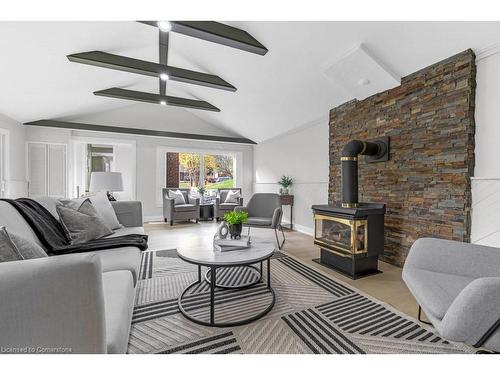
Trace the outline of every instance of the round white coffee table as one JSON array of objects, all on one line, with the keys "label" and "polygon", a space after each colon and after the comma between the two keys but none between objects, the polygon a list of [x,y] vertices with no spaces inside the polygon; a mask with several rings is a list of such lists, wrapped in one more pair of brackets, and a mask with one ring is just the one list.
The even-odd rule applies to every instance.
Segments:
[{"label": "round white coffee table", "polygon": [[[275,251],[275,244],[272,242],[253,240],[250,248],[242,250],[236,250],[224,252],[215,251],[211,246],[194,246],[187,249],[179,248],[177,251],[178,257],[187,262],[198,266],[198,280],[186,287],[178,299],[178,304],[180,312],[188,319],[199,324],[216,327],[231,327],[246,324],[254,321],[266,315],[273,307],[275,303],[275,294],[271,286],[271,273],[270,260]],[[253,286],[262,282],[263,274],[263,262],[267,260],[267,288],[266,292],[270,293],[271,299],[269,305],[262,311],[254,315],[244,319],[227,322],[215,322],[215,292],[216,288],[225,289],[249,289]],[[190,308],[184,302],[186,294],[195,287],[198,287],[207,282],[210,286],[210,317],[209,321],[203,320],[195,317],[187,311]],[[256,279],[238,284],[217,284],[217,270],[222,270],[235,267],[247,267],[256,275]],[[206,274],[202,278],[201,266],[208,267]],[[260,264],[260,270],[253,265]]]}]

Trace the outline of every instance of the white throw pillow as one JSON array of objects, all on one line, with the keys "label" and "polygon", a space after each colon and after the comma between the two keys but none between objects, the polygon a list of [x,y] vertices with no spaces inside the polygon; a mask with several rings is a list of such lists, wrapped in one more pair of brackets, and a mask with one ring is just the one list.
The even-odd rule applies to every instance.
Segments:
[{"label": "white throw pillow", "polygon": [[230,190],[227,194],[224,203],[229,203],[238,204],[241,196],[240,192],[237,190]]},{"label": "white throw pillow", "polygon": [[[77,210],[86,199],[89,199],[92,204],[96,210],[102,218],[107,228],[113,231],[113,230],[122,228],[122,226],[119,222],[117,218],[116,214],[111,204],[108,199],[106,192],[100,192],[93,195],[82,198],[76,198],[69,200],[61,200],[61,203],[72,208]],[[71,202],[75,203],[72,206]]]},{"label": "white throw pillow", "polygon": [[89,197],[91,202],[97,211],[102,217],[107,227],[112,230],[122,228],[122,226],[119,222],[115,212],[107,196],[106,192],[101,192]]},{"label": "white throw pillow", "polygon": [[174,204],[177,205],[186,204],[186,202],[184,196],[180,190],[175,191],[171,190],[169,190],[168,193],[169,198],[175,199],[174,200]]}]

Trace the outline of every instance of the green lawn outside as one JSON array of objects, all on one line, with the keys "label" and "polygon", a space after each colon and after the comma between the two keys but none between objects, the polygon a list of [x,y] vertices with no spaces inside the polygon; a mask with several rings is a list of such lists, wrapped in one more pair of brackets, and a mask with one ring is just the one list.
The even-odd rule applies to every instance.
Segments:
[{"label": "green lawn outside", "polygon": [[[231,179],[232,180],[228,180],[216,183],[206,183],[205,186],[206,189],[232,188],[233,186],[233,180]],[[179,184],[179,188],[191,188],[191,186],[189,182],[182,182],[182,180]]]}]

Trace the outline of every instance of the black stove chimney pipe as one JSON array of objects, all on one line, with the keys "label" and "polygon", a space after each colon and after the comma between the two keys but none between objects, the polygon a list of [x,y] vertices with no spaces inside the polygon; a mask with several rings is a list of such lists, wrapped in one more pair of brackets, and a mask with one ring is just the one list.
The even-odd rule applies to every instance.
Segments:
[{"label": "black stove chimney pipe", "polygon": [[380,155],[387,151],[385,148],[383,143],[355,140],[350,140],[344,147],[341,154],[342,186],[342,207],[347,208],[353,208],[358,207],[358,155],[364,155],[375,156]]}]

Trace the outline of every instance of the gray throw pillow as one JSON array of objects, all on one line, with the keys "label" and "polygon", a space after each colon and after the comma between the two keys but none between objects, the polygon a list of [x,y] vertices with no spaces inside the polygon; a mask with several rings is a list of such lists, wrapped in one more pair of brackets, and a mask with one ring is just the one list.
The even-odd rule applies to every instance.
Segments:
[{"label": "gray throw pillow", "polygon": [[106,225],[101,215],[97,211],[90,201],[87,198],[77,209],[60,204],[56,207],[62,224],[71,243],[72,244],[80,244],[109,235],[113,233]]},{"label": "gray throw pillow", "polygon": [[228,203],[237,204],[239,203],[240,196],[241,196],[239,191],[237,190],[229,190],[227,194],[224,203]]},{"label": "gray throw pillow", "polygon": [[0,227],[0,262],[7,262],[12,261],[23,260],[23,258],[19,251],[16,247],[6,230],[5,227]]},{"label": "gray throw pillow", "polygon": [[47,253],[43,249],[42,247],[35,243],[29,240],[14,233],[9,233],[9,236],[23,258],[24,259],[33,259],[37,258],[48,257]]}]

